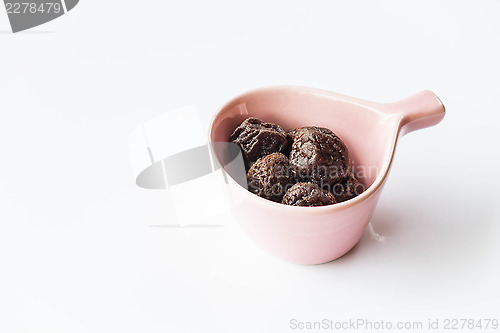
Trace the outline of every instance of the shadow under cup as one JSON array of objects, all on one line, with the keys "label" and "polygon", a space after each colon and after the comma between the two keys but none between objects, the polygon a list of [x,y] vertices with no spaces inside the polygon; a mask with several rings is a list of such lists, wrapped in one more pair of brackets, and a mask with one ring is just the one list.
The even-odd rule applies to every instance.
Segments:
[{"label": "shadow under cup", "polygon": [[211,142],[227,142],[234,129],[250,116],[280,125],[285,130],[292,128],[307,126],[316,126],[328,128],[337,134],[346,144],[354,173],[364,185],[366,189],[360,196],[342,203],[319,207],[303,207],[289,206],[267,200],[248,192],[237,178],[242,175],[232,173],[230,168],[223,166],[232,159],[224,145],[213,145],[213,153],[227,174],[231,195],[233,199],[236,219],[246,233],[266,251],[287,261],[304,264],[317,264],[327,262],[337,258],[349,251],[360,239],[373,213],[391,160],[398,128],[396,117],[386,114],[368,105],[361,104],[337,94],[310,88],[292,87],[276,87],[253,91],[235,98],[223,107],[214,117],[209,135]]}]

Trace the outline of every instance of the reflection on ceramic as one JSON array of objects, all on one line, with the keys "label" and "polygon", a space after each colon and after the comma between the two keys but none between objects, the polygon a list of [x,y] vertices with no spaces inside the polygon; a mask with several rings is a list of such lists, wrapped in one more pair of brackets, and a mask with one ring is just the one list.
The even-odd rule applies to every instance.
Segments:
[{"label": "reflection on ceramic", "polygon": [[[322,90],[300,87],[279,86],[255,90],[237,97],[222,107],[214,117],[210,128],[209,137],[210,142],[227,141],[234,129],[245,119],[251,116],[279,124],[285,129],[313,125],[329,128],[342,138],[349,149],[349,155],[355,171],[367,188],[361,195],[345,202],[323,207],[304,207],[288,206],[261,198],[249,192],[230,177],[229,186],[235,206],[235,215],[245,232],[265,250],[287,261],[304,264],[316,264],[328,262],[341,256],[350,250],[360,239],[371,218],[390,168],[396,144],[399,137],[410,132],[437,124],[444,118],[445,110],[440,100],[431,91],[422,91],[402,101],[388,104],[369,102]],[[227,159],[225,149],[214,149],[214,153],[219,162]]]}]

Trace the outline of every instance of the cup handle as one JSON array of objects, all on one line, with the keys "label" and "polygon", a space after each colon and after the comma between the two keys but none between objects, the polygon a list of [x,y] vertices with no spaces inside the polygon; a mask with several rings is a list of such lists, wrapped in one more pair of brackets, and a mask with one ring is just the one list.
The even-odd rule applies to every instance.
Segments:
[{"label": "cup handle", "polygon": [[384,105],[383,109],[386,113],[400,117],[400,135],[402,136],[417,130],[436,125],[444,118],[445,112],[445,107],[439,98],[432,92],[428,90],[424,90],[408,97],[400,101],[393,103]]}]

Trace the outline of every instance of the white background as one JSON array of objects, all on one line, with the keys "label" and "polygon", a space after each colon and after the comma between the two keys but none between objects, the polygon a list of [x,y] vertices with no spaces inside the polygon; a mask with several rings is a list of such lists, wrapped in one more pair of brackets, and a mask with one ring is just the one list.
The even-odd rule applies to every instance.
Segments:
[{"label": "white background", "polygon": [[[293,332],[289,321],[350,320],[364,318],[374,321],[419,321],[438,320],[441,327],[446,318],[500,318],[500,231],[499,186],[500,6],[500,1],[277,1],[98,1],[82,0],[71,12],[56,20],[23,33],[11,34],[6,13],[0,16],[0,332]],[[371,224],[386,242],[378,242],[367,231],[358,245],[345,257],[325,265],[307,266],[288,264],[269,256],[252,244],[230,218],[220,228],[169,228],[153,227],[174,218],[168,210],[168,194],[136,188],[128,153],[128,136],[138,124],[180,106],[196,104],[201,111],[204,126],[220,105],[242,91],[273,84],[291,84],[321,88],[368,100],[392,102],[423,89],[431,89],[443,100],[448,112],[442,124],[401,138],[392,170]]]}]

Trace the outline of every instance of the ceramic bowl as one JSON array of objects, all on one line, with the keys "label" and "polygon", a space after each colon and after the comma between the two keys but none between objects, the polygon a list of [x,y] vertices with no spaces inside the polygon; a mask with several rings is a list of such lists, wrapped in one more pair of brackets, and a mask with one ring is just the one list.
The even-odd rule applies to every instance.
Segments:
[{"label": "ceramic bowl", "polygon": [[[233,131],[246,118],[253,117],[278,124],[285,129],[311,125],[329,128],[342,138],[348,148],[353,170],[367,188],[362,194],[350,200],[332,205],[317,207],[304,207],[290,206],[270,201],[251,193],[228,175],[230,192],[234,202],[234,215],[245,232],[266,251],[289,262],[304,264],[320,264],[336,259],[348,252],[360,239],[372,216],[389,171],[399,137],[410,132],[437,124],[443,119],[445,112],[442,102],[431,91],[422,91],[396,103],[380,103],[370,102],[318,89],[289,86],[279,86],[259,89],[240,95],[223,106],[213,118],[209,132],[209,141],[214,142],[226,142]],[[219,162],[225,161],[227,152],[223,149],[214,149],[214,154]]]}]

